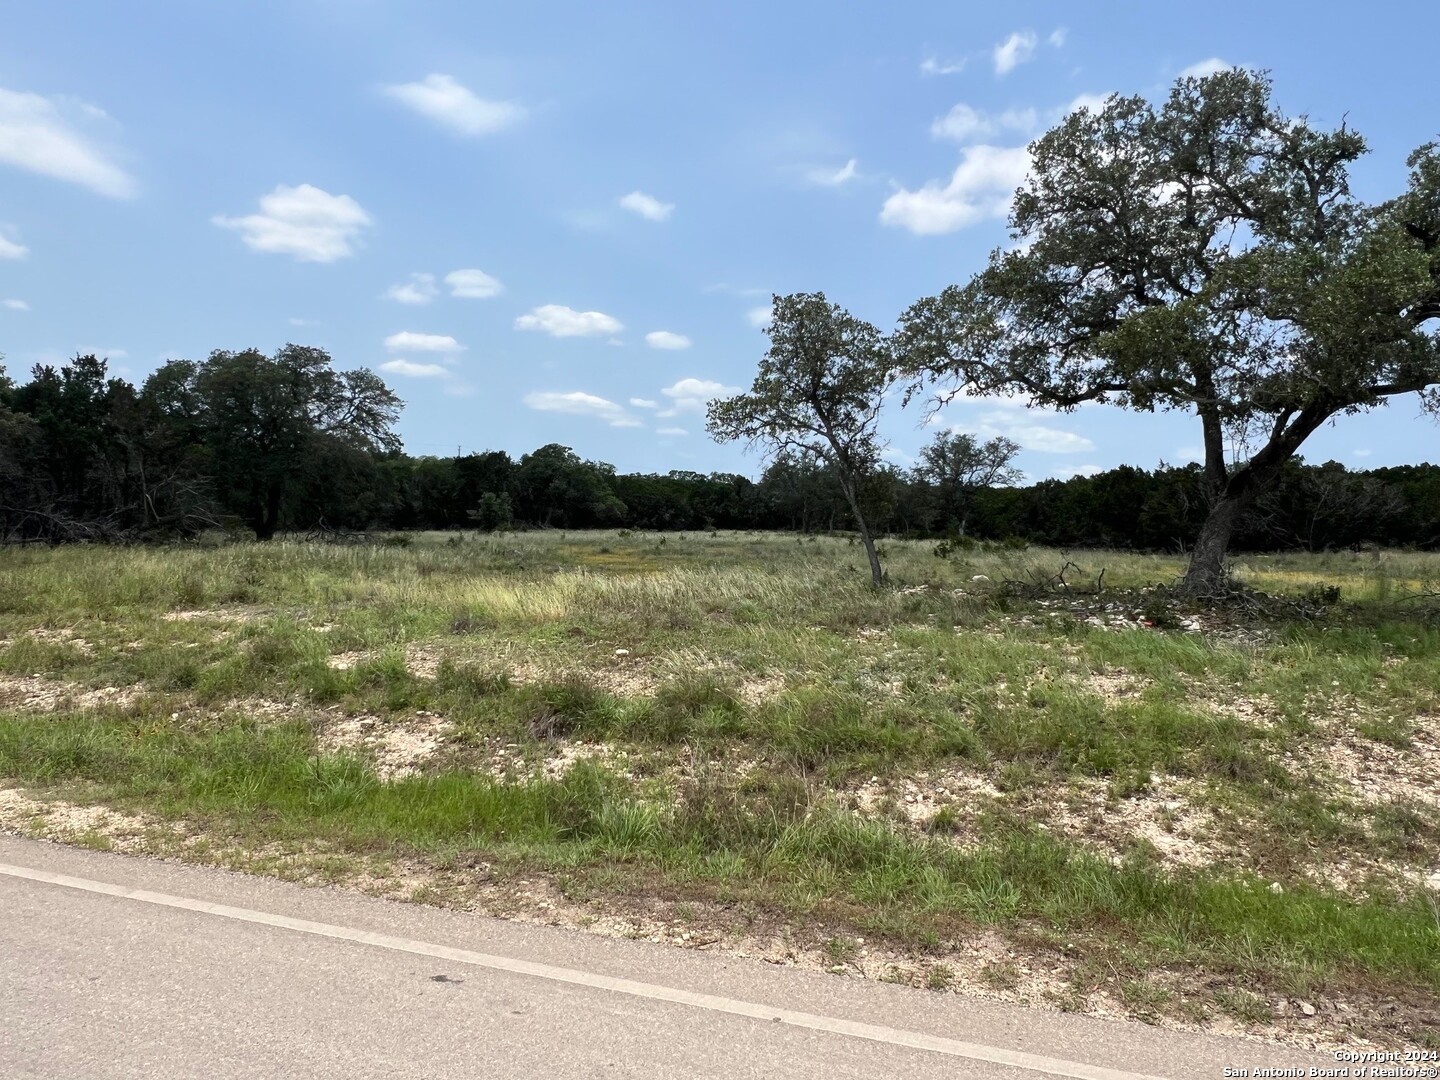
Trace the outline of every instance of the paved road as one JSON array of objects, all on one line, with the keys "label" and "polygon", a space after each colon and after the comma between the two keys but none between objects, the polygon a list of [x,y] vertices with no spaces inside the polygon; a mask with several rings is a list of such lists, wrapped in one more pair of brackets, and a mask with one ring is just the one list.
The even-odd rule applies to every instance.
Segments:
[{"label": "paved road", "polygon": [[57,1078],[182,1077],[512,1078],[963,1077],[998,1080],[1061,1076],[1098,1080],[1219,1077],[1225,1065],[1304,1066],[1327,1063],[1323,1055],[992,1004],[660,946],[483,918],[182,865],[146,861],[0,836],[0,1076]]}]

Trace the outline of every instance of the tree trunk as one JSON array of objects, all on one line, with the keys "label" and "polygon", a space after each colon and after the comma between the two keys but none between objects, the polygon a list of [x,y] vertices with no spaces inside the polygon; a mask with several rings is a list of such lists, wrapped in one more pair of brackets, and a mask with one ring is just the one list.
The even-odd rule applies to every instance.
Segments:
[{"label": "tree trunk", "polygon": [[268,541],[273,538],[278,528],[283,490],[280,484],[276,483],[270,485],[266,493],[266,500],[261,520],[254,525],[258,541]]},{"label": "tree trunk", "polygon": [[883,583],[883,571],[870,530],[860,507],[852,482],[847,482],[842,487],[860,532],[870,567],[873,587],[879,588]]},{"label": "tree trunk", "polygon": [[1224,585],[1226,580],[1225,559],[1233,532],[1247,501],[1242,495],[1224,494],[1214,504],[1202,527],[1194,547],[1182,587],[1188,592],[1201,595],[1214,593]]}]

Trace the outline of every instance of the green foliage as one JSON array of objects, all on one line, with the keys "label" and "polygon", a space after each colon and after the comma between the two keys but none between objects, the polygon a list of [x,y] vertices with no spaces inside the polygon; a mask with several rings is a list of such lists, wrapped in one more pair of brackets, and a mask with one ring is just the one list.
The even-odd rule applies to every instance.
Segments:
[{"label": "green foliage", "polygon": [[894,379],[894,362],[889,343],[875,327],[828,301],[822,293],[774,296],[771,321],[765,330],[771,341],[749,392],[709,403],[706,428],[718,442],[744,440],[772,457],[788,451],[810,461],[825,461],[833,467],[866,547],[874,585],[881,585],[883,574],[860,499],[861,483],[876,471],[882,447],[876,427],[883,400]]},{"label": "green foliage", "polygon": [[[1205,448],[1204,480],[1213,504],[1191,559],[1191,585],[1216,586],[1239,514],[1276,483],[1284,466],[1309,436],[1329,419],[1440,384],[1440,274],[1436,148],[1424,147],[1412,157],[1410,190],[1388,203],[1367,207],[1351,194],[1347,173],[1366,145],[1348,125],[1329,132],[1281,114],[1271,103],[1271,83],[1263,75],[1231,69],[1202,79],[1182,78],[1158,107],[1141,97],[1112,96],[1099,109],[1081,108],[1033,144],[1031,173],[1016,195],[1010,225],[1018,245],[994,253],[987,268],[967,283],[915,304],[902,319],[899,350],[915,376],[959,381],[972,394],[1023,394],[1033,404],[1068,409],[1096,400],[1144,411],[1186,409],[1200,419]],[[1250,459],[1227,465],[1226,441],[1240,435],[1258,436]]]}]

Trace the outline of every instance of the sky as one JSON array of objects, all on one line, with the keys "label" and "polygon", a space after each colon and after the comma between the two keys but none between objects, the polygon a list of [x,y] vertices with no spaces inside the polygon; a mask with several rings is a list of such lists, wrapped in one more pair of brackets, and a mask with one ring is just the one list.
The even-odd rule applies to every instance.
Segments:
[{"label": "sky", "polygon": [[[495,4],[338,0],[223,2],[58,0],[0,7],[0,352],[12,377],[92,351],[137,384],[165,360],[291,342],[325,347],[340,368],[375,368],[407,403],[398,428],[412,454],[503,449],[517,455],[554,441],[626,471],[719,470],[758,475],[763,460],[705,436],[705,401],[748,387],[766,345],[763,326],[771,294],[816,290],[887,331],[911,302],[966,280],[1007,237],[1004,218],[1031,139],[1076,105],[1119,92],[1162,99],[1176,76],[1238,65],[1271,71],[1280,107],[1332,126],[1344,119],[1368,138],[1372,153],[1353,171],[1356,194],[1378,201],[1403,189],[1407,152],[1440,135],[1440,85],[1432,62],[1440,9],[1423,2],[1371,4],[1367,18],[1338,3],[844,4],[814,2]],[[1015,438],[1030,479],[1196,459],[1199,424],[1186,414],[1148,415],[1095,406],[1060,415],[993,399],[952,405],[940,422],[984,436]],[[1320,430],[1302,453],[1364,467],[1440,459],[1440,431],[1411,397]],[[889,458],[903,467],[933,434],[918,404],[885,411]]]}]

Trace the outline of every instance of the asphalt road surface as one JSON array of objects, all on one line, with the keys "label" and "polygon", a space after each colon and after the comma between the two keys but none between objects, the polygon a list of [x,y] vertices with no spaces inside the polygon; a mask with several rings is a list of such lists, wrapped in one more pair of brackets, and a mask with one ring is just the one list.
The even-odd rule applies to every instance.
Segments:
[{"label": "asphalt road surface", "polygon": [[204,868],[143,860],[0,836],[0,1077],[398,1078],[747,1077],[1027,1080],[1050,1076],[1097,1080],[1220,1077],[1225,1067],[1334,1065],[1326,1056],[1253,1042],[1163,1031],[1139,1025],[1005,1006],[736,958],[384,901],[336,889],[312,889]]}]

